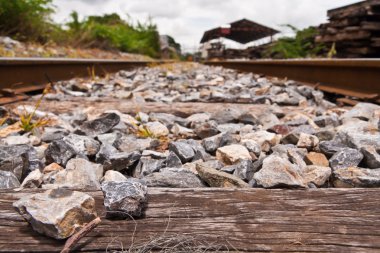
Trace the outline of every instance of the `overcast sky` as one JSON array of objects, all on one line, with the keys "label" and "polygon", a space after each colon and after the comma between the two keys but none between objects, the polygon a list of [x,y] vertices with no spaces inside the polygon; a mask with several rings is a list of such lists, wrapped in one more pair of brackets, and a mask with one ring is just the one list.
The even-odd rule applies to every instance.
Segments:
[{"label": "overcast sky", "polygon": [[66,21],[70,13],[74,10],[78,11],[82,17],[90,15],[99,15],[116,12],[123,17],[129,15],[132,20],[137,20],[144,21],[150,16],[157,25],[160,34],[167,34],[173,36],[177,42],[181,43],[182,47],[186,50],[192,50],[197,47],[204,31],[229,23],[242,18],[246,18],[282,31],[286,34],[288,32],[280,25],[285,24],[291,24],[299,28],[303,28],[312,25],[317,25],[326,21],[326,13],[328,9],[334,8],[357,2],[359,0],[241,0],[54,0],[54,3],[57,8],[57,12],[54,17],[55,20],[62,23]]}]

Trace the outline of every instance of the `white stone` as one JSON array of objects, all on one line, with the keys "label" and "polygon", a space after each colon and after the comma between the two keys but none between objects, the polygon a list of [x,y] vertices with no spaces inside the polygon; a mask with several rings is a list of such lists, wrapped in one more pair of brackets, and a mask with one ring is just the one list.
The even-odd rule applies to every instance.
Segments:
[{"label": "white stone", "polygon": [[245,159],[252,159],[252,158],[249,152],[245,146],[239,145],[234,144],[234,145],[225,146],[217,149],[216,154],[217,159],[227,164],[233,164],[238,163],[240,159],[244,160]]}]

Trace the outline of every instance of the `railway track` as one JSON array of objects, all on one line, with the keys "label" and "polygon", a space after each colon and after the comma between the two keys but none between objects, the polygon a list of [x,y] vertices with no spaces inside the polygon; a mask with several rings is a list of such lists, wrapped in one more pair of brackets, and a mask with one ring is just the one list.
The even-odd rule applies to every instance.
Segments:
[{"label": "railway track", "polygon": [[277,77],[290,79],[305,83],[326,92],[339,94],[356,98],[380,102],[380,59],[335,59],[331,60],[327,59],[314,59],[312,60],[268,60],[246,61],[214,61],[204,62],[208,65],[219,66],[245,71]]},{"label": "railway track", "polygon": [[[291,79],[311,85],[323,91],[342,95],[369,101],[380,103],[380,60],[376,59],[324,60],[268,60],[246,61],[220,61],[204,62],[208,65],[221,66],[229,68],[277,77]],[[1,58],[0,63],[0,104],[4,104],[26,99],[25,93],[42,90],[48,79],[54,81],[70,79],[76,77],[83,77],[92,75],[94,73],[99,75],[116,72],[122,69],[130,69],[147,66],[150,64],[156,64],[165,63],[162,61],[132,61],[110,60],[86,59],[64,59],[54,58],[50,59],[28,58]]]}]

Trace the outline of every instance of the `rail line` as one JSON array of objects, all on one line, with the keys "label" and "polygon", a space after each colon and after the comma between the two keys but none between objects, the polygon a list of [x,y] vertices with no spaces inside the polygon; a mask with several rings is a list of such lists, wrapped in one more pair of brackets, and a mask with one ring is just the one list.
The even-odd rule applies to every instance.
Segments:
[{"label": "rail line", "polygon": [[[234,69],[283,78],[287,78],[312,85],[325,92],[334,93],[380,103],[380,59],[353,59],[335,60],[318,59],[316,60],[267,60],[245,61],[214,61],[204,62],[208,65],[221,66]],[[25,93],[42,89],[49,79],[55,81],[88,76],[94,71],[97,75],[116,72],[123,69],[130,69],[147,66],[152,63],[156,64],[167,63],[167,61],[136,61],[114,60],[84,59],[40,58],[0,58],[0,104],[8,103],[28,98],[23,94]]]},{"label": "rail line", "polygon": [[334,93],[373,101],[380,102],[380,59],[308,59],[306,60],[267,60],[245,61],[213,61],[205,62],[205,64],[217,66],[221,66],[247,72],[251,72],[265,75],[291,79],[297,81],[306,83],[326,92]]}]

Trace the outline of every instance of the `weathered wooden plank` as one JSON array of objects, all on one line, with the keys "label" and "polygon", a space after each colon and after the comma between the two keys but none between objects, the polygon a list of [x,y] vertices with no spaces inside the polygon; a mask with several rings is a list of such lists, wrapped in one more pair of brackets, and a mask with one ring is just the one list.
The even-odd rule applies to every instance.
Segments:
[{"label": "weathered wooden plank", "polygon": [[[101,113],[107,110],[118,110],[124,113],[135,114],[138,112],[152,112],[169,113],[185,117],[195,113],[206,112],[213,113],[227,108],[240,110],[241,111],[248,111],[259,112],[267,109],[268,105],[254,104],[219,103],[199,103],[195,102],[187,103],[174,103],[170,104],[157,102],[152,102],[140,103],[129,100],[125,101],[120,101],[120,99],[110,98],[102,98],[97,100],[85,98],[71,98],[70,100],[62,101],[54,101],[44,100],[40,106],[39,110],[52,112],[57,114],[71,112],[74,110],[85,110],[90,113],[94,114]],[[11,108],[15,108],[21,104],[24,105],[35,105],[36,101],[30,100],[20,103],[7,105]]]},{"label": "weathered wooden plank", "polygon": [[[101,224],[80,242],[77,251],[98,251],[127,249],[132,242],[136,245],[159,238],[181,239],[192,238],[223,246],[223,250],[254,252],[260,251],[295,252],[380,252],[380,189],[327,189],[305,190],[274,190],[252,189],[245,190],[203,189],[151,189],[149,191],[149,199],[144,218],[139,220],[111,221],[104,218]],[[29,251],[34,252],[58,252],[63,246],[64,242],[56,241],[35,233],[12,207],[12,202],[29,193],[21,192],[0,192],[0,251],[7,252]],[[90,192],[96,199],[98,213],[104,217],[103,199],[101,192]]]}]

